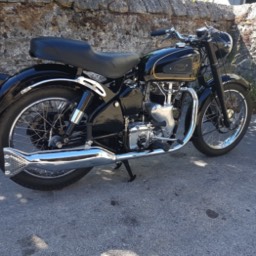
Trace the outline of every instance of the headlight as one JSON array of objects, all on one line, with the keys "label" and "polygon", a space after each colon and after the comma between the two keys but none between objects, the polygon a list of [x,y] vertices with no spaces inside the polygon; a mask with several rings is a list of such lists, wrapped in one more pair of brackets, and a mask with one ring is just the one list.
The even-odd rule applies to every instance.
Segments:
[{"label": "headlight", "polygon": [[216,52],[215,52],[218,59],[222,59],[228,56],[232,50],[233,48],[233,40],[230,34],[229,34],[225,32],[220,32],[214,36],[212,40],[215,44]]}]

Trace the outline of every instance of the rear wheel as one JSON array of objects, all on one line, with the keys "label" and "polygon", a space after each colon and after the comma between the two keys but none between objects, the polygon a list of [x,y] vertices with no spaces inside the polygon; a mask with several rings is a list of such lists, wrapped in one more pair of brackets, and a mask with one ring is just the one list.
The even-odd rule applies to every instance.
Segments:
[{"label": "rear wheel", "polygon": [[[29,153],[40,151],[45,151],[54,149],[54,144],[51,142],[63,135],[69,121],[71,115],[80,98],[76,92],[68,88],[62,87],[46,87],[44,90],[40,89],[34,91],[20,99],[10,106],[1,118],[0,143],[0,148],[7,147],[11,147]],[[39,169],[27,169],[11,178],[17,183],[28,188],[42,190],[47,190],[60,189],[77,181],[87,174],[91,168],[86,168],[82,169],[78,169],[55,171]],[[76,147],[83,146],[86,140],[86,120],[85,116],[73,132],[68,143],[62,148],[66,149]],[[2,171],[4,168],[3,153],[1,160]]]},{"label": "rear wheel", "polygon": [[213,99],[211,98],[207,99],[202,108],[198,116],[198,120],[193,139],[193,143],[198,150],[203,153],[210,156],[218,156],[226,153],[233,149],[242,139],[249,125],[252,113],[252,103],[248,91],[238,84],[229,84],[224,87],[224,95],[227,112],[230,122],[230,128],[225,127],[221,110],[217,97]]}]

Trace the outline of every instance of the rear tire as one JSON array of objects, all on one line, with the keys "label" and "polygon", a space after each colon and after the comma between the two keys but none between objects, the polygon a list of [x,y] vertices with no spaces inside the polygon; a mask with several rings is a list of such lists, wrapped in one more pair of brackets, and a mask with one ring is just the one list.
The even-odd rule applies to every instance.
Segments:
[{"label": "rear tire", "polygon": [[[3,147],[11,147],[29,153],[39,151],[49,150],[49,136],[61,134],[65,129],[69,117],[76,103],[80,100],[80,96],[73,90],[65,87],[57,86],[52,86],[36,90],[26,94],[9,107],[1,117],[0,121],[1,125],[0,134],[0,147],[2,152],[0,161],[1,169],[4,170]],[[64,170],[57,173],[46,170],[26,170],[10,178],[15,182],[25,187],[40,190],[49,190],[60,189],[73,183],[79,180],[87,174],[93,168],[81,168],[83,169]],[[85,120],[79,128],[75,131],[71,145],[68,144],[65,148],[71,148],[75,146],[83,145],[86,139],[85,128]]]},{"label": "rear tire", "polygon": [[230,129],[224,126],[220,107],[217,98],[213,99],[209,97],[205,102],[200,111],[198,116],[198,120],[193,139],[194,146],[201,152],[209,156],[217,156],[225,154],[233,149],[241,140],[245,134],[249,125],[252,113],[252,104],[249,91],[240,85],[236,84],[229,84],[224,86],[225,104],[226,102],[227,110],[231,123]]}]

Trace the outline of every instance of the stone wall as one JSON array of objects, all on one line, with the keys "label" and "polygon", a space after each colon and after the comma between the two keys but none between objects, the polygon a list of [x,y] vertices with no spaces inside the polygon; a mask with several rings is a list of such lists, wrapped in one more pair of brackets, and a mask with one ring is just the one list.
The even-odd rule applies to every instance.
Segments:
[{"label": "stone wall", "polygon": [[[251,34],[256,14],[249,5],[245,8],[238,7],[246,11],[233,10],[234,6],[223,6],[215,4],[202,2],[194,2],[187,0],[0,0],[0,50],[1,56],[0,71],[12,74],[24,67],[32,65],[36,61],[31,59],[28,53],[30,39],[37,36],[60,36],[89,41],[94,48],[99,51],[128,51],[145,52],[164,45],[159,39],[153,39],[148,35],[152,30],[174,26],[182,33],[193,34],[198,27],[203,26],[205,22],[220,29],[231,32],[238,43],[234,54],[235,60],[232,60],[232,68],[243,74],[250,70],[255,56],[255,44],[256,32]],[[252,23],[247,23],[249,17]],[[249,52],[253,52],[252,57]],[[235,26],[236,21],[239,25]]]},{"label": "stone wall", "polygon": [[254,84],[256,89],[256,28],[256,3],[250,5],[248,4],[240,6],[234,6],[235,22],[236,26],[235,27],[235,48],[233,52],[232,66],[233,66],[236,72],[242,75],[247,78],[250,82]]}]

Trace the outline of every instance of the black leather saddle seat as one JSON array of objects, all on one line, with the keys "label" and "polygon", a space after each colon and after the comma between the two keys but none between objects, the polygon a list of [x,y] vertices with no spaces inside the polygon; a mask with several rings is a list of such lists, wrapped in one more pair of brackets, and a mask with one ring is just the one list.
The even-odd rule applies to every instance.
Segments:
[{"label": "black leather saddle seat", "polygon": [[109,78],[117,78],[121,77],[131,69],[139,63],[140,57],[137,53],[101,53],[95,52],[87,42],[75,40],[61,38],[55,37],[39,37],[31,40],[30,45],[30,55],[37,58],[59,62],[60,62],[74,66],[96,73]]}]

